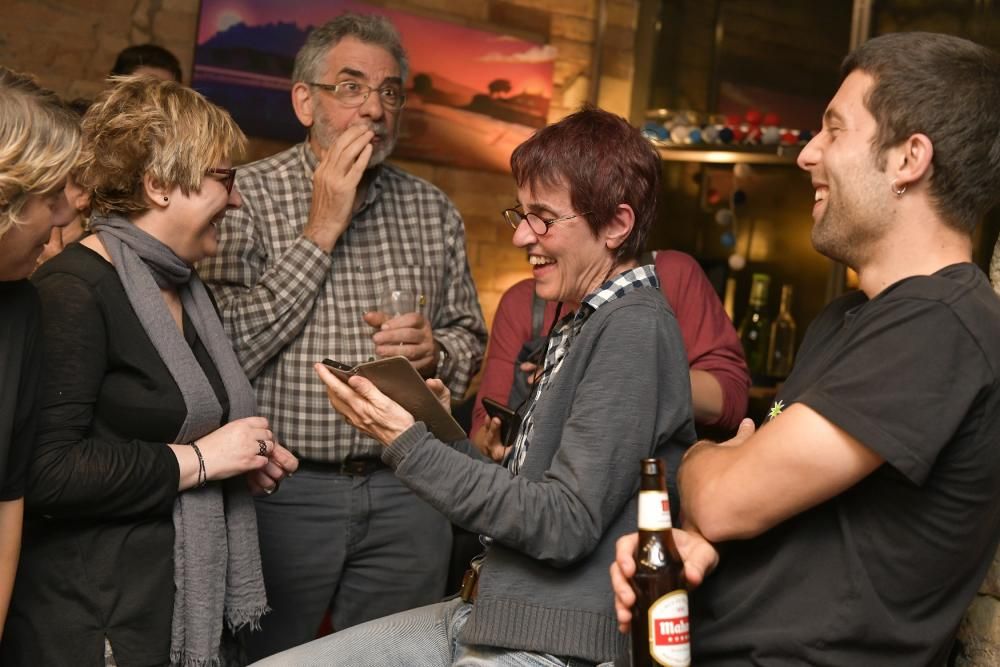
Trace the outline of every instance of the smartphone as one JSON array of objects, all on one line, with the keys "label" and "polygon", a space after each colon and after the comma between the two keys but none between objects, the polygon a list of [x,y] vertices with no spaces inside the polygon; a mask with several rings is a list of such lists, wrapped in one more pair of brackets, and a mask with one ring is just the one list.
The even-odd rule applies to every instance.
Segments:
[{"label": "smartphone", "polygon": [[506,446],[513,444],[513,441],[520,429],[521,421],[521,417],[513,409],[485,396],[482,400],[483,407],[490,418],[500,418],[501,426],[500,434],[502,443]]},{"label": "smartphone", "polygon": [[340,362],[325,357],[322,362],[323,364],[342,380],[346,381],[347,377],[355,372],[356,368]]}]

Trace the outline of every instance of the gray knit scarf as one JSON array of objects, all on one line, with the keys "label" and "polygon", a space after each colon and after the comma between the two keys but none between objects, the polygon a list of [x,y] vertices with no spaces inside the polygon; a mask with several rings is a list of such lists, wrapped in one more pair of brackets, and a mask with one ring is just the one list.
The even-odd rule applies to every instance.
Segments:
[{"label": "gray knit scarf", "polygon": [[[179,493],[173,510],[175,589],[170,656],[171,664],[198,667],[221,665],[220,646],[224,620],[233,632],[245,625],[257,626],[267,607],[261,569],[255,509],[243,476]],[[220,374],[230,401],[230,421],[255,414],[254,394],[225,333],[207,290],[192,268],[179,258],[170,248],[122,217],[94,217],[91,224],[111,257],[133,309],[182,393],[188,414],[174,441],[187,444],[219,427],[223,409],[197,360],[166,307],[160,288],[177,288],[185,311]]]}]

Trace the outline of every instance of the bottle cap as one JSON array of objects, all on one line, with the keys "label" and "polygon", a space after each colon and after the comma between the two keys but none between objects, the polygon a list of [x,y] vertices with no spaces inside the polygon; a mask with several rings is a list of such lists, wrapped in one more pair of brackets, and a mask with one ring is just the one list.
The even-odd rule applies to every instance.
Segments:
[{"label": "bottle cap", "polygon": [[661,460],[656,458],[646,458],[641,461],[641,474],[654,475],[658,474],[662,465],[663,465]]}]

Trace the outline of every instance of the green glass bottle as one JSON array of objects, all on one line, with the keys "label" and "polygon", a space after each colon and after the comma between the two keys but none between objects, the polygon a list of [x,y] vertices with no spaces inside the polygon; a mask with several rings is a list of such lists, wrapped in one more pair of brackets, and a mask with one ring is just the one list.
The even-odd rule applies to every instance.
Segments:
[{"label": "green glass bottle", "polygon": [[791,313],[791,304],[793,289],[791,285],[785,284],[782,288],[779,312],[771,328],[767,371],[770,376],[779,379],[783,379],[788,376],[791,371],[794,357],[796,337],[796,325]]},{"label": "green glass bottle", "polygon": [[768,295],[770,282],[770,277],[766,274],[756,272],[753,276],[748,308],[739,326],[738,331],[745,355],[748,368],[752,379],[756,380],[766,376],[770,333],[770,318],[767,312]]}]

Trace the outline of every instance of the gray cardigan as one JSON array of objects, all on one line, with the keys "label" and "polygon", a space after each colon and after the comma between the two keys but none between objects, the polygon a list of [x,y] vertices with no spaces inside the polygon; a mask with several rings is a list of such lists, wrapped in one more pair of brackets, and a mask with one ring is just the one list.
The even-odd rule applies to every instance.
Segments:
[{"label": "gray cardigan", "polygon": [[583,325],[562,365],[536,407],[532,440],[520,474],[514,478],[504,467],[469,456],[471,445],[467,440],[452,448],[436,440],[419,421],[383,451],[383,459],[403,482],[459,526],[494,538],[482,568],[478,598],[461,638],[468,643],[548,653],[599,662],[611,660],[626,647],[626,638],[618,633],[608,572],[617,538],[636,529],[636,503],[640,459],[686,448],[695,438],[686,355],[674,315],[657,288],[639,288],[597,309]]}]

